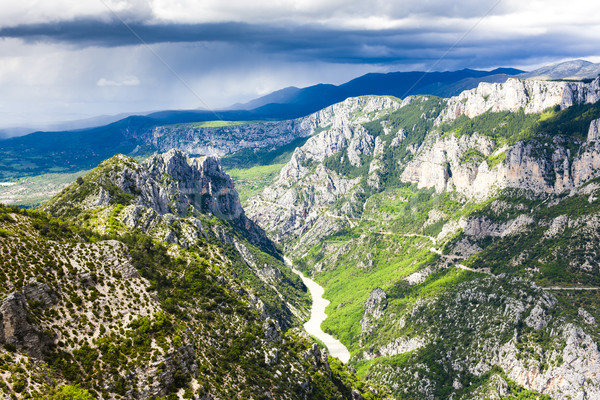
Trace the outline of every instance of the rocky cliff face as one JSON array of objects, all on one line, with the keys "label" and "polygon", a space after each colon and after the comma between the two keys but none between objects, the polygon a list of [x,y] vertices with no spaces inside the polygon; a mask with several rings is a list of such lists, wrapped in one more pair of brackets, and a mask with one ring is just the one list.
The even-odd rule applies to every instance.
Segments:
[{"label": "rocky cliff face", "polygon": [[43,333],[40,327],[31,321],[31,316],[28,310],[27,301],[25,297],[19,292],[14,292],[5,297],[0,306],[0,343],[2,343],[24,351],[33,357],[40,358],[48,351],[53,338]]},{"label": "rocky cliff face", "polygon": [[385,293],[381,288],[378,287],[372,290],[364,306],[365,310],[361,323],[362,334],[367,335],[372,333],[375,327],[376,321],[381,318],[387,306],[387,297]]},{"label": "rocky cliff face", "polygon": [[[510,188],[524,189],[538,194],[559,193],[575,188],[600,175],[600,149],[598,141],[598,120],[592,120],[587,133],[587,141],[579,143],[579,148],[574,151],[566,146],[566,139],[556,136],[551,142],[534,140],[527,142],[518,142],[512,146],[497,146],[492,139],[476,134],[466,137],[457,138],[453,135],[446,137],[432,135],[422,144],[412,160],[408,162],[401,176],[403,181],[417,184],[421,188],[434,187],[438,192],[455,190],[464,195],[482,200],[492,195],[495,191]],[[466,154],[474,151],[483,156],[474,160],[464,161]],[[504,161],[491,166],[487,159],[504,155]]]},{"label": "rocky cliff face", "polygon": [[[324,161],[329,158],[339,157],[339,164],[347,163],[355,168],[367,167],[370,175],[370,185],[379,186],[379,174],[384,172],[384,165],[378,160],[365,165],[367,159],[379,160],[382,155],[383,144],[363,127],[363,123],[382,117],[413,102],[412,96],[400,102],[387,97],[368,96],[363,98],[349,99],[312,116],[322,131],[309,139],[302,147],[296,148],[291,159],[281,171],[278,179],[261,194],[250,201],[247,210],[252,219],[271,233],[275,241],[282,241],[304,236],[308,243],[316,243],[325,235],[330,234],[352,223],[354,209],[362,206],[360,198],[364,192],[360,177],[345,176],[323,165]],[[332,208],[335,204],[343,204],[343,210]],[[392,136],[388,127],[386,132]]]},{"label": "rocky cliff face", "polygon": [[118,155],[106,161],[86,177],[81,184],[76,183],[51,201],[44,205],[44,209],[58,216],[84,218],[88,225],[94,225],[104,232],[126,229],[139,231],[153,235],[161,240],[189,247],[206,234],[201,220],[204,216],[211,215],[243,231],[250,242],[274,251],[273,247],[260,228],[246,217],[231,178],[224,172],[218,159],[211,157],[188,159],[181,151],[173,150],[163,154],[153,156],[141,164],[123,155]]},{"label": "rocky cliff face", "polygon": [[472,118],[488,111],[496,112],[501,111],[510,111],[515,112],[521,108],[527,113],[539,113],[550,107],[559,106],[562,110],[575,104],[594,103],[600,100],[600,79],[596,78],[592,83],[574,82],[563,82],[532,80],[525,80],[510,78],[504,83],[480,83],[477,88],[465,91],[459,95],[449,99],[447,109],[442,112],[437,121],[439,123],[453,120],[462,115]]},{"label": "rocky cliff face", "polygon": [[356,98],[350,98],[341,103],[335,104],[308,116],[291,120],[272,122],[264,122],[222,127],[190,127],[185,125],[157,127],[140,139],[159,152],[165,152],[171,149],[178,149],[188,154],[201,155],[217,155],[221,156],[234,153],[244,149],[259,149],[272,150],[292,142],[296,139],[311,136],[324,127],[338,125],[343,121],[366,122],[400,106],[400,102],[390,97],[365,96]]}]

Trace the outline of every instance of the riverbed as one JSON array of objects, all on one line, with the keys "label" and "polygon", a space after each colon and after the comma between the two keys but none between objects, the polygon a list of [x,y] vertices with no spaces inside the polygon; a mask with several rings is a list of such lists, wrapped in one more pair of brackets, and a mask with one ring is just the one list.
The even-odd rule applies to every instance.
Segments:
[{"label": "riverbed", "polygon": [[345,363],[349,362],[350,356],[349,351],[341,342],[331,335],[324,332],[321,328],[321,324],[327,317],[325,309],[331,302],[322,297],[324,293],[324,288],[311,279],[304,276],[301,272],[294,268],[290,260],[286,258],[286,263],[292,270],[296,274],[300,277],[309,290],[312,300],[312,304],[310,318],[304,325],[305,330],[311,335],[323,342],[327,347],[330,354]]}]

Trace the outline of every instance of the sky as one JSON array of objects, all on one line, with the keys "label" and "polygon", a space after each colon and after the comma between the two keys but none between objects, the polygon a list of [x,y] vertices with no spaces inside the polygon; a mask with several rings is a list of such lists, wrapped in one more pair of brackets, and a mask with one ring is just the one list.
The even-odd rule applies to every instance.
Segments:
[{"label": "sky", "polygon": [[303,87],[319,83],[339,84],[368,72],[457,70],[462,68],[491,69],[504,66],[530,70],[546,64],[577,58],[600,62],[600,4],[595,0],[456,0],[252,0],[0,0],[0,128],[12,126],[31,126],[95,116],[169,109],[222,108],[237,102],[244,102],[288,86]]}]

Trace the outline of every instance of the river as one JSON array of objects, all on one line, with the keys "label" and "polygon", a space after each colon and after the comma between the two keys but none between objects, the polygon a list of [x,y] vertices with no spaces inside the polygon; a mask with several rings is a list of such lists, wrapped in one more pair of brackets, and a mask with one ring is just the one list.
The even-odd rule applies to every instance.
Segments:
[{"label": "river", "polygon": [[311,279],[304,276],[301,272],[294,268],[290,260],[285,257],[285,262],[292,270],[296,274],[300,277],[309,290],[312,300],[312,304],[310,318],[304,325],[305,330],[311,335],[323,342],[327,347],[329,354],[341,360],[342,362],[347,363],[350,358],[350,354],[347,348],[338,340],[332,336],[324,332],[321,328],[321,324],[327,317],[325,309],[331,302],[322,297],[324,293],[324,288]]}]

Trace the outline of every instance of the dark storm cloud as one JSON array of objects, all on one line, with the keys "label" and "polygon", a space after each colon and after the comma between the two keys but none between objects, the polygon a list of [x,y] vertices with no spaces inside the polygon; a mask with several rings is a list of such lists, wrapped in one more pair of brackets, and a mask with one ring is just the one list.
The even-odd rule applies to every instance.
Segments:
[{"label": "dark storm cloud", "polygon": [[140,38],[147,43],[223,42],[236,45],[253,46],[262,52],[273,53],[285,53],[291,58],[336,62],[352,62],[383,63],[396,62],[406,58],[406,54],[425,48],[436,49],[448,45],[442,41],[432,39],[432,30],[428,29],[427,34],[407,29],[363,30],[344,30],[305,25],[301,26],[283,27],[242,23],[166,24],[153,24],[133,23],[126,25],[118,21],[106,22],[99,20],[76,20],[67,22],[24,25],[0,28],[0,37],[21,39],[30,42],[58,42],[65,43],[78,47],[96,46],[101,47],[114,47],[140,44]]},{"label": "dark storm cloud", "polygon": [[[23,25],[1,28],[0,37],[21,39],[31,43],[65,43],[75,47],[120,47],[140,44],[140,38],[148,44],[169,43],[217,42],[254,49],[258,55],[276,54],[293,61],[316,61],[340,63],[395,64],[430,65],[443,57],[442,68],[481,67],[497,65],[509,65],[514,60],[522,61],[542,57],[575,57],[588,51],[589,41],[581,41],[574,37],[563,33],[547,33],[523,37],[486,39],[481,39],[472,33],[459,41],[467,28],[462,27],[444,28],[429,26],[425,29],[409,28],[403,29],[355,30],[332,28],[315,25],[301,25],[279,26],[233,22],[190,24],[150,24],[142,22],[131,22],[126,25],[119,20],[105,21],[98,19],[77,19],[72,21]],[[596,50],[590,47],[589,54],[593,54]],[[451,51],[445,54],[454,45]]]}]

